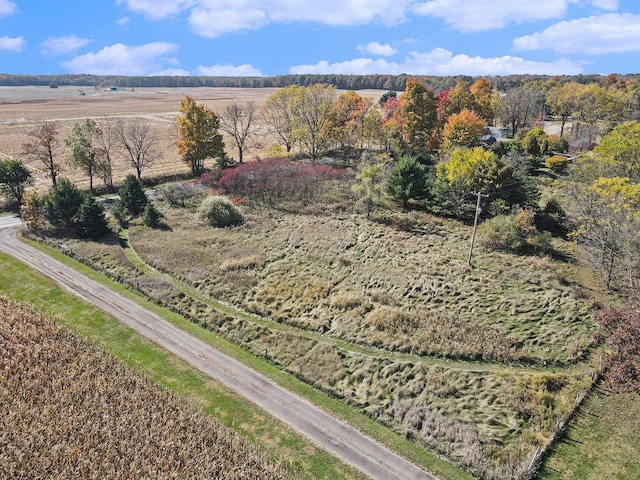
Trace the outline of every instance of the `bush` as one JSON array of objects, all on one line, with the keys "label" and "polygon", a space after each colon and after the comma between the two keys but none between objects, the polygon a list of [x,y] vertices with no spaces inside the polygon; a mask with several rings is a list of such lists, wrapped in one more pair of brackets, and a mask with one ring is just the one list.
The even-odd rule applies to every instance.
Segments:
[{"label": "bush", "polygon": [[188,205],[190,205],[200,198],[206,196],[206,192],[207,190],[204,177],[204,174],[198,182],[189,182],[191,183],[177,182],[169,183],[159,188],[160,191],[164,199],[173,207],[180,207],[184,208]]},{"label": "bush", "polygon": [[227,197],[217,196],[211,196],[205,199],[198,210],[198,215],[200,220],[216,227],[227,227],[242,224],[244,220],[242,215],[238,208]]},{"label": "bush", "polygon": [[548,157],[545,161],[546,166],[555,173],[560,174],[566,173],[568,165],[568,158],[564,156],[560,155],[553,155],[555,156]]},{"label": "bush", "polygon": [[567,139],[563,137],[559,137],[556,135],[550,135],[548,138],[548,149],[549,153],[566,153],[569,148],[569,143]]},{"label": "bush", "polygon": [[266,161],[245,163],[227,171],[217,183],[217,188],[230,195],[244,197],[259,202],[263,202],[272,205],[285,201],[306,204],[312,201],[321,193],[326,182],[344,178],[344,171],[325,166],[316,166],[299,163],[284,159],[271,159]]},{"label": "bush", "polygon": [[551,251],[550,236],[545,232],[539,232],[534,223],[535,213],[531,210],[525,209],[521,209],[513,215],[500,215],[489,220],[483,223],[478,230],[480,244],[488,248],[517,253],[546,253]]}]

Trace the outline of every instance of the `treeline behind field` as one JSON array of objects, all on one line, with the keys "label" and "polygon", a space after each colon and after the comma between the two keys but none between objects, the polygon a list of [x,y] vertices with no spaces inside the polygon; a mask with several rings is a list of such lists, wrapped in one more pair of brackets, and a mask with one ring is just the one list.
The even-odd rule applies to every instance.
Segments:
[{"label": "treeline behind field", "polygon": [[[279,88],[292,85],[307,86],[319,83],[332,85],[339,89],[353,90],[368,89],[379,89],[404,91],[408,77],[423,82],[427,88],[432,88],[437,92],[453,88],[460,80],[472,83],[480,77],[461,75],[453,76],[395,75],[375,74],[369,75],[309,74],[269,76],[225,77],[193,76],[122,76],[73,74],[51,75],[18,75],[0,74],[0,86],[47,86],[53,82],[60,86],[137,88],[148,87],[176,87],[180,88],[197,87]],[[555,78],[563,83],[571,81],[583,84],[596,83],[603,85],[607,76],[592,74],[590,75],[559,76],[537,75],[514,75],[489,77],[493,89],[502,90],[520,86],[532,81],[547,81]],[[640,74],[618,75],[621,79],[634,83],[640,81]]]}]

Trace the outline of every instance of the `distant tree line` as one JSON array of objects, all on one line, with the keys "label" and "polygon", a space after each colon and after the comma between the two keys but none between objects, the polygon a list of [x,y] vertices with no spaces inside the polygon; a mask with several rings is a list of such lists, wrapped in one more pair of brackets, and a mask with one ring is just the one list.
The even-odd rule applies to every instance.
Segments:
[{"label": "distant tree line", "polygon": [[[452,88],[461,81],[472,83],[480,78],[466,75],[451,76],[397,75],[374,74],[368,75],[318,74],[298,74],[271,76],[231,77],[187,76],[122,76],[75,74],[49,75],[18,75],[0,74],[0,86],[23,86],[28,85],[47,86],[53,83],[60,86],[137,88],[146,87],[175,87],[179,88],[198,87],[279,88],[295,85],[306,86],[317,84],[325,84],[347,90],[374,89],[405,91],[407,79],[414,78],[437,92]],[[532,82],[546,82],[552,80],[562,83],[571,82],[582,84],[596,83],[605,86],[608,76],[591,74],[589,75],[558,76],[538,75],[515,75],[488,77],[492,88],[498,90],[505,90]],[[640,81],[640,74],[619,75],[623,81]]]}]

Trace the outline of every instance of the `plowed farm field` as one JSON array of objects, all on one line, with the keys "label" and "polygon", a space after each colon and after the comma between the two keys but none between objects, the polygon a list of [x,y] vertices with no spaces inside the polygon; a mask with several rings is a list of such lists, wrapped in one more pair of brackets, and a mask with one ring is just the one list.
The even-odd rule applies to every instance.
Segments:
[{"label": "plowed farm field", "polygon": [[[10,157],[23,160],[32,170],[36,179],[36,189],[47,189],[50,181],[39,165],[30,165],[22,155],[22,145],[30,140],[29,133],[40,120],[54,121],[59,125],[60,139],[64,138],[73,124],[88,118],[98,120],[105,118],[141,119],[149,122],[160,134],[162,156],[155,164],[143,173],[143,177],[185,172],[189,169],[182,163],[176,147],[177,133],[175,121],[181,101],[188,94],[198,103],[205,104],[218,114],[230,103],[244,104],[251,101],[260,106],[278,88],[144,88],[111,90],[91,87],[82,88],[66,86],[53,89],[46,86],[24,86],[20,87],[0,87],[0,158]],[[274,142],[264,125],[258,122],[255,148],[249,151],[246,159],[250,161],[262,155],[263,150]],[[64,165],[63,174],[82,187],[88,186],[88,180],[78,171]],[[115,181],[133,171],[121,155],[120,165],[116,167]],[[364,90],[357,92],[362,96],[376,100],[385,92],[380,90]],[[237,156],[233,141],[229,138],[225,138],[226,151],[231,158]],[[60,163],[64,164],[64,154],[62,149],[58,154]]]}]

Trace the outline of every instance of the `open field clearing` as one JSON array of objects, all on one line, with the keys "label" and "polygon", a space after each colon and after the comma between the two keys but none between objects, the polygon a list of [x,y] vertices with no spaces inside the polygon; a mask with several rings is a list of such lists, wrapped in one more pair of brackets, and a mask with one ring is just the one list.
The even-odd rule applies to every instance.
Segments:
[{"label": "open field clearing", "polygon": [[[331,216],[314,213],[297,214],[246,207],[244,226],[219,231],[198,224],[193,210],[164,208],[168,228],[157,230],[131,225],[127,239],[110,243],[67,241],[57,247],[143,292],[147,296],[272,362],[404,435],[480,475],[495,478],[521,474],[527,467],[537,447],[549,444],[589,387],[595,366],[587,359],[592,329],[591,306],[572,283],[570,270],[550,259],[520,257],[477,250],[474,269],[467,268],[468,227],[419,213],[399,214],[395,222],[370,222],[348,212]],[[128,243],[132,250],[120,248]]]},{"label": "open field clearing", "polygon": [[4,478],[123,478],[127,477],[184,478],[264,478],[279,479],[290,478],[284,469],[268,462],[263,454],[239,436],[196,408],[129,370],[120,362],[74,337],[70,332],[22,304],[0,296],[0,414],[4,420],[0,435],[0,475]]}]

